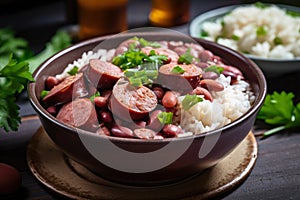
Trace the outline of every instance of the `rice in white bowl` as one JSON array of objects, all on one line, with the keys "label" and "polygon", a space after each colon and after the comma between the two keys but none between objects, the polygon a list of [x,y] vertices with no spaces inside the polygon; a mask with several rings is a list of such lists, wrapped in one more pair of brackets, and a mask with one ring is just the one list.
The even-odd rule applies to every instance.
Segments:
[{"label": "rice in white bowl", "polygon": [[272,5],[262,8],[255,5],[248,5],[244,6],[240,6],[234,9],[228,14],[223,17],[218,19],[214,22],[207,22],[203,23],[202,28],[204,34],[204,38],[210,40],[215,41],[220,44],[227,46],[235,50],[252,55],[266,58],[287,59],[292,59],[296,57],[300,57],[300,17],[287,14],[287,10],[274,5]]}]

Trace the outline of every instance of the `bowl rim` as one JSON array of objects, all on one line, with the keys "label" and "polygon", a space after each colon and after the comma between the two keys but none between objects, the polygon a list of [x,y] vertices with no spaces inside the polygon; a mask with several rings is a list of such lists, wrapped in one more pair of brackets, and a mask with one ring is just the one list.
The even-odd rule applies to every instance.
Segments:
[{"label": "bowl rim", "polygon": [[[249,63],[255,72],[258,80],[257,84],[259,88],[258,95],[248,111],[238,118],[232,122],[220,128],[198,134],[194,134],[190,136],[181,137],[173,138],[166,138],[159,140],[145,140],[134,138],[125,138],[110,136],[106,136],[98,135],[93,132],[81,129],[79,133],[88,134],[93,137],[101,138],[105,139],[109,138],[112,142],[123,143],[145,143],[149,144],[154,143],[167,143],[171,141],[178,141],[190,139],[197,139],[201,138],[222,132],[227,129],[237,126],[252,115],[255,115],[263,104],[267,91],[267,86],[266,79],[261,69],[251,60],[242,54],[229,48],[213,42],[200,38],[196,38],[186,35],[197,42],[201,41],[207,44],[216,48],[224,50],[241,58],[245,60],[245,62]],[[46,111],[46,109],[41,105],[39,100],[35,92],[35,82],[29,82],[27,86],[27,90],[30,102],[33,107],[36,111],[38,115],[41,115],[48,120],[63,128],[73,133],[75,132],[79,135],[78,129],[63,123],[59,122],[56,118]],[[49,58],[39,65],[33,73],[33,78],[36,79],[42,71],[45,68],[55,60],[64,55],[74,50],[97,42],[99,43],[104,40],[108,39],[112,37],[116,37],[116,35],[107,35],[86,40],[72,45],[60,51]],[[155,35],[155,33],[147,32],[140,33],[124,33],[120,36],[133,36],[138,35],[142,37],[142,35],[151,36],[151,34]],[[170,34],[166,34],[165,36],[170,36]],[[158,34],[164,35],[164,33],[160,33]]]},{"label": "bowl rim", "polygon": [[[239,7],[255,5],[255,3],[243,3],[245,4],[233,5],[225,6],[217,8],[212,10],[206,11],[196,16],[189,22],[188,29],[188,33],[191,37],[196,38],[202,38],[195,34],[199,31],[195,30],[199,28],[199,24],[203,24],[203,23],[208,20],[209,22],[211,18],[218,16],[222,17],[234,9]],[[249,58],[254,60],[272,62],[299,62],[300,60],[300,56],[291,59],[285,58],[268,58],[240,52],[240,53]],[[299,7],[294,6],[285,4],[267,3],[263,3],[263,4],[271,6],[273,5],[278,7],[281,8],[294,11],[295,10],[299,10]]]}]

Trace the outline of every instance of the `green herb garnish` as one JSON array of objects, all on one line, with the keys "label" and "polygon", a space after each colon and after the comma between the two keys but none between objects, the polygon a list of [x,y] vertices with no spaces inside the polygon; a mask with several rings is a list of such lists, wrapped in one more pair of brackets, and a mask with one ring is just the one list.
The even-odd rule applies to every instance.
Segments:
[{"label": "green herb garnish", "polygon": [[273,41],[275,45],[278,45],[283,44],[282,41],[282,39],[281,38],[276,36]]},{"label": "green herb garnish", "polygon": [[208,37],[209,35],[209,33],[207,31],[203,30],[201,30],[200,37]]},{"label": "green herb garnish", "polygon": [[143,85],[152,85],[155,79],[157,78],[158,74],[158,70],[148,69],[147,70],[146,68],[141,70],[135,69],[128,69],[124,71],[124,74],[128,79],[131,85],[134,86],[139,87]]},{"label": "green herb garnish", "polygon": [[94,102],[95,97],[99,97],[100,96],[100,92],[98,90],[95,94],[90,97],[90,101]]},{"label": "green herb garnish", "polygon": [[171,112],[162,112],[158,114],[157,117],[161,124],[164,125],[168,124],[172,124],[173,117],[173,113]]},{"label": "green herb garnish", "polygon": [[180,56],[177,62],[181,64],[190,64],[194,61],[192,60],[198,60],[198,58],[194,57],[191,53],[191,48],[188,48],[185,52],[184,54],[180,55]]},{"label": "green herb garnish", "polygon": [[42,99],[46,96],[48,95],[49,91],[45,90],[42,90],[41,93],[40,98]]},{"label": "green herb garnish", "polygon": [[203,101],[203,99],[195,94],[193,95],[191,95],[187,94],[183,100],[182,103],[182,108],[187,111],[193,106],[198,103]]},{"label": "green herb garnish", "polygon": [[113,58],[112,63],[118,66],[123,70],[140,66],[144,63],[153,63],[162,64],[163,62],[168,60],[168,57],[164,55],[160,55],[156,54],[154,50],[151,50],[149,54],[149,56],[139,50],[129,50],[125,52],[124,53]]},{"label": "green herb garnish", "polygon": [[253,5],[255,5],[255,7],[262,9],[264,9],[268,7],[269,7],[269,6],[261,2],[257,2]]},{"label": "green herb garnish", "polygon": [[238,36],[233,34],[231,38],[236,41],[237,41],[241,38]]},{"label": "green herb garnish", "polygon": [[142,45],[141,46],[145,47],[146,46],[150,46],[156,48],[158,48],[162,46],[157,42],[152,42],[147,40],[143,38],[134,37],[131,39],[137,40],[135,41],[140,41],[138,42]]},{"label": "green herb garnish", "polygon": [[178,66],[176,66],[170,71],[173,73],[178,74],[182,74],[186,71],[184,69],[177,65]]},{"label": "green herb garnish", "polygon": [[74,66],[71,70],[67,72],[68,74],[72,76],[77,74],[78,73],[78,69],[80,69],[76,66]]},{"label": "green herb garnish", "polygon": [[286,13],[288,15],[292,17],[300,17],[300,13],[299,12],[287,10]]},{"label": "green herb garnish", "polygon": [[259,36],[265,36],[267,33],[267,29],[263,26],[259,26],[261,27],[257,27],[256,31],[256,35]]},{"label": "green herb garnish", "polygon": [[26,86],[28,81],[34,81],[30,72],[29,71],[29,65],[26,61],[20,62],[14,59],[11,54],[8,59],[8,63],[2,67],[0,64],[0,124],[0,128],[4,128],[7,133],[9,130],[17,131],[18,127],[21,122],[21,119],[19,115],[19,107],[16,103],[16,94],[21,93]]},{"label": "green herb garnish", "polygon": [[221,74],[224,70],[224,68],[217,65],[214,65],[210,66],[204,69],[205,72],[210,72],[208,71],[214,72],[218,74]]},{"label": "green herb garnish", "polygon": [[278,132],[289,128],[293,128],[300,127],[300,103],[296,104],[295,106],[293,102],[294,94],[292,93],[287,93],[283,91],[281,93],[275,92],[274,93],[270,95],[270,94],[267,95],[263,105],[257,116],[257,120],[258,119],[264,120],[265,123],[276,126],[278,126],[270,130],[266,131],[263,135],[264,137],[269,136]]}]

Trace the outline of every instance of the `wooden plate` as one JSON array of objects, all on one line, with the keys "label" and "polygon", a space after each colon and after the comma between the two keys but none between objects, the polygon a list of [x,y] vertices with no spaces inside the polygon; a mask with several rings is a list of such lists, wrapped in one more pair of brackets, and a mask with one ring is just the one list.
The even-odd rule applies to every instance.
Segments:
[{"label": "wooden plate", "polygon": [[45,132],[43,128],[40,128],[31,139],[27,151],[27,159],[29,167],[34,176],[45,186],[51,190],[61,195],[74,199],[132,199],[196,199],[200,198],[203,199],[219,197],[231,191],[241,184],[248,176],[254,166],[257,156],[257,146],[256,139],[251,131],[244,140],[235,150],[219,163],[215,166],[198,175],[189,178],[183,181],[172,184],[153,187],[140,187],[123,185],[108,181],[94,174],[83,166],[65,156],[55,145]]}]

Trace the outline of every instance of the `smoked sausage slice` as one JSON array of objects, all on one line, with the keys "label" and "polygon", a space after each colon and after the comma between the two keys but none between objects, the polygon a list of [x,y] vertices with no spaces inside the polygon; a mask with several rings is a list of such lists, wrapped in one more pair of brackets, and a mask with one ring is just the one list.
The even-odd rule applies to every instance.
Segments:
[{"label": "smoked sausage slice", "polygon": [[116,83],[113,89],[111,97],[109,102],[109,106],[113,114],[122,119],[130,122],[135,119],[136,121],[146,119],[151,111],[155,109],[158,101],[156,96],[154,92],[148,88],[144,86],[138,87],[131,86],[128,81],[121,79]]},{"label": "smoked sausage slice", "polygon": [[86,72],[86,75],[91,84],[100,89],[111,89],[114,85],[120,78],[123,74],[122,70],[117,66],[111,63],[103,61],[96,59],[91,59],[89,63],[89,66]]},{"label": "smoked sausage slice", "polygon": [[68,77],[63,81],[57,85],[52,88],[49,92],[43,99],[44,103],[49,106],[49,105],[53,105],[60,104],[71,101],[71,100],[79,97],[83,97],[87,95],[88,95],[88,91],[87,91],[84,78],[82,73],[80,73],[73,76]]},{"label": "smoked sausage slice", "polygon": [[[187,92],[192,90],[196,87],[198,86],[202,72],[202,70],[196,66],[192,64],[177,64],[172,63],[161,66],[159,69],[158,83],[165,87],[170,89],[170,90],[182,92]],[[178,67],[185,71],[181,72],[183,73],[177,73],[172,70],[176,67]]]},{"label": "smoked sausage slice", "polygon": [[66,104],[62,107],[58,113],[56,118],[63,123],[67,124],[76,128],[80,128],[91,131],[95,131],[98,127],[98,123],[97,114],[94,106],[90,99],[86,98],[79,98]]}]

